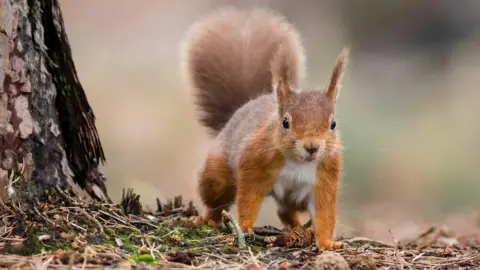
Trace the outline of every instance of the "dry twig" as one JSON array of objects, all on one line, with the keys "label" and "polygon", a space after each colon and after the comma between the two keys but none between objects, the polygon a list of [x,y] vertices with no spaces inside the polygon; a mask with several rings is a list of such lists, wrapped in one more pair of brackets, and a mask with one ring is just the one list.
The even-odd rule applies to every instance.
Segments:
[{"label": "dry twig", "polygon": [[245,238],[245,236],[237,221],[231,216],[231,214],[224,210],[222,212],[222,217],[225,224],[236,236],[238,246],[242,249],[246,247]]}]

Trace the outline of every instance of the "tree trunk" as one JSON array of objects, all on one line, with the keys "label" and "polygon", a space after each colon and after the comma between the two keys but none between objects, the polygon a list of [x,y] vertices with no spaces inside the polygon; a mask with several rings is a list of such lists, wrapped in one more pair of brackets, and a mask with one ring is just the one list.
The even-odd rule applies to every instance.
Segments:
[{"label": "tree trunk", "polygon": [[95,125],[95,117],[77,76],[63,22],[58,0],[0,0],[0,185],[0,205],[15,202],[15,206],[25,206],[38,200],[44,200],[59,188],[70,191],[87,199],[98,199],[110,201],[104,183],[105,179],[98,170],[99,162],[105,163],[105,158]]}]

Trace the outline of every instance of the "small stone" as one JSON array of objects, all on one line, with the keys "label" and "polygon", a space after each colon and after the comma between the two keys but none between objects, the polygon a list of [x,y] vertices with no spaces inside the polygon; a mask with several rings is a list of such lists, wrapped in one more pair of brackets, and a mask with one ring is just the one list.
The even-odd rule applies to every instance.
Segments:
[{"label": "small stone", "polygon": [[314,265],[314,269],[323,270],[331,269],[332,270],[349,270],[350,268],[348,264],[344,258],[339,254],[333,251],[324,251],[316,257],[315,263]]},{"label": "small stone", "polygon": [[138,252],[141,254],[148,254],[149,252],[148,248],[144,246],[143,246],[139,248]]},{"label": "small stone", "polygon": [[123,247],[124,245],[123,241],[119,238],[117,237],[116,236],[115,241],[118,247]]},{"label": "small stone", "polygon": [[51,237],[51,235],[45,234],[43,235],[38,236],[38,240],[40,241],[49,240]]},{"label": "small stone", "polygon": [[361,255],[354,257],[350,262],[350,266],[352,269],[367,270],[373,270],[377,269],[376,265],[376,261],[373,257],[366,255]]}]

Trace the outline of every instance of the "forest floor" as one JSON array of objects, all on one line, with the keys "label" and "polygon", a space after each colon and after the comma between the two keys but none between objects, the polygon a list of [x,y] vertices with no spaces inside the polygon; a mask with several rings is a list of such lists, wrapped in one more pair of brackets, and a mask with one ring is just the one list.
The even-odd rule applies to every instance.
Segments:
[{"label": "forest floor", "polygon": [[181,196],[166,203],[157,202],[158,209],[154,212],[142,211],[138,196],[130,190],[125,193],[121,204],[85,203],[58,190],[63,199],[61,203],[38,203],[28,214],[11,207],[0,216],[0,269],[188,269],[480,269],[480,238],[461,239],[450,236],[440,228],[432,227],[414,239],[396,240],[394,245],[365,238],[338,239],[345,245],[334,252],[320,252],[314,247],[312,230],[306,226],[290,231],[284,231],[271,227],[255,228],[255,239],[248,238],[239,230],[234,218],[224,211],[224,229],[215,229],[208,225],[194,226],[189,218],[199,214],[191,202],[184,206]]}]

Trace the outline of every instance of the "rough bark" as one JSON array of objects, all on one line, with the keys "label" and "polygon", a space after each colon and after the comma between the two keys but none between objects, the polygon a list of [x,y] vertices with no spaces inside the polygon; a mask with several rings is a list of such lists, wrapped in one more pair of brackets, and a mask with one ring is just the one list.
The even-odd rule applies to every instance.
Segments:
[{"label": "rough bark", "polygon": [[95,118],[75,70],[58,0],[0,0],[0,178],[2,182],[0,197],[3,201],[13,199],[22,202],[32,202],[36,199],[44,199],[55,186],[74,192],[86,198],[109,200],[104,183],[105,179],[98,170],[99,162],[105,162],[105,158],[95,125]]}]

